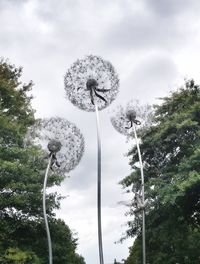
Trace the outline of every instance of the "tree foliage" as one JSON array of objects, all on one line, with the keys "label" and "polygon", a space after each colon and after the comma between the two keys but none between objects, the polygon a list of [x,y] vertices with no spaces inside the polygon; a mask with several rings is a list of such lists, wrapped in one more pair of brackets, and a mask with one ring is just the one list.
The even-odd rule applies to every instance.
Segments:
[{"label": "tree foliage", "polygon": [[[153,264],[164,263],[170,264],[175,263],[191,263],[195,264],[199,263],[200,256],[199,252],[200,230],[200,127],[200,87],[195,84],[193,80],[185,81],[185,85],[178,90],[171,93],[169,97],[162,98],[162,105],[155,105],[154,124],[142,134],[141,151],[144,164],[145,180],[145,195],[149,202],[148,210],[146,210],[147,232],[147,258],[149,262]],[[130,163],[133,169],[132,174],[125,178],[121,183],[126,188],[132,188],[135,192],[140,184],[140,174],[138,164],[137,147],[133,147],[129,153]],[[130,221],[127,234],[132,236],[137,235],[137,238],[132,248],[126,264],[133,263],[141,263],[141,228],[137,229],[136,221]],[[133,214],[133,210],[130,210],[130,214]]]},{"label": "tree foliage", "polygon": [[29,251],[23,251],[17,248],[8,248],[5,253],[0,259],[0,263],[5,264],[13,263],[24,264],[40,264],[40,262],[38,258],[33,252]]},{"label": "tree foliage", "polygon": [[[35,123],[34,112],[30,104],[32,97],[30,93],[33,83],[23,84],[19,81],[22,73],[22,68],[18,68],[3,59],[0,62],[0,249],[1,263],[47,263],[48,258],[46,233],[44,227],[42,211],[42,193],[44,173],[46,168],[47,162],[44,158],[44,154],[42,150],[32,145],[25,146],[24,139],[27,129]],[[75,253],[77,243],[68,227],[60,220],[56,220],[53,210],[59,207],[61,197],[56,193],[49,193],[47,196],[47,212],[50,223],[50,227],[53,231],[53,248],[55,259],[54,263],[64,264],[69,263],[71,264],[84,263],[83,259]],[[48,187],[60,184],[64,177],[57,175],[51,174],[48,181]],[[28,262],[32,258],[36,262]],[[22,258],[21,262],[17,259]]]}]

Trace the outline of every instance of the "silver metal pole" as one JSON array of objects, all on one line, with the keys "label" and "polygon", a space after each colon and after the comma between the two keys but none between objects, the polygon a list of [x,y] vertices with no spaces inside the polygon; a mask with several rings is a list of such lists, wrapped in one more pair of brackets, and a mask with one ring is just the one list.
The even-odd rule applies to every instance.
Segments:
[{"label": "silver metal pole", "polygon": [[[144,177],[143,166],[141,154],[140,149],[138,138],[137,136],[135,124],[133,124],[134,135],[135,137],[137,148],[139,160],[140,165],[141,177],[142,193],[142,200],[143,206],[145,201],[144,192]],[[142,213],[142,237],[143,253],[143,264],[146,264],[146,249],[145,232],[145,208],[143,208]]]},{"label": "silver metal pole", "polygon": [[97,176],[97,209],[98,227],[98,236],[99,252],[99,256],[100,264],[104,264],[103,252],[102,237],[101,217],[101,144],[100,129],[99,118],[98,107],[96,103],[95,104],[96,119],[97,131],[97,140],[98,146],[97,169],[98,167]]},{"label": "silver metal pole", "polygon": [[43,187],[43,212],[45,224],[47,236],[48,242],[49,258],[49,264],[53,264],[52,247],[51,238],[49,228],[47,217],[46,210],[46,192],[47,180],[50,167],[52,159],[52,154],[49,158],[49,159],[45,175]]}]

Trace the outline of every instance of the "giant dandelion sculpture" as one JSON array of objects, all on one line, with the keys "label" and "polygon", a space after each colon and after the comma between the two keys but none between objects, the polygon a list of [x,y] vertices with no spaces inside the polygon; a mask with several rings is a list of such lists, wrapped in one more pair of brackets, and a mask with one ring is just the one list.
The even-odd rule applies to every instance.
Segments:
[{"label": "giant dandelion sculpture", "polygon": [[133,204],[134,208],[134,213],[137,219],[140,219],[140,214],[142,214],[142,230],[143,260],[143,264],[146,264],[146,253],[145,230],[145,208],[147,204],[147,201],[145,201],[144,182],[144,176],[142,158],[139,142],[137,134],[136,126],[140,126],[141,131],[148,127],[151,123],[152,119],[152,112],[150,106],[146,105],[147,106],[139,106],[137,101],[130,101],[126,107],[119,106],[114,112],[113,116],[111,118],[111,122],[115,129],[120,133],[130,138],[134,137],[136,142],[137,149],[140,167],[141,177],[141,182],[140,186],[136,186]]},{"label": "giant dandelion sculpture", "polygon": [[27,135],[27,140],[39,145],[48,153],[48,163],[47,168],[45,174],[43,188],[43,212],[45,224],[47,235],[49,255],[49,264],[53,263],[52,245],[50,232],[48,222],[46,211],[46,189],[48,176],[50,171],[55,174],[65,176],[78,165],[79,161],[80,161],[84,151],[84,140],[83,136],[78,128],[72,123],[65,119],[57,117],[43,119],[38,121],[37,124],[30,128]]},{"label": "giant dandelion sculpture", "polygon": [[138,100],[130,100],[125,107],[121,105],[120,105],[114,110],[112,115],[111,118],[111,122],[114,128],[120,133],[124,135],[128,138],[132,138],[135,136],[134,131],[134,127],[138,126],[139,131],[143,131],[149,127],[152,123],[152,109],[150,105],[140,105]]},{"label": "giant dandelion sculpture", "polygon": [[99,111],[105,108],[110,105],[117,95],[119,87],[119,81],[118,76],[114,68],[110,62],[104,60],[98,56],[89,55],[82,59],[78,59],[69,69],[66,74],[64,78],[65,89],[67,97],[74,105],[83,110],[90,112],[96,112],[97,136],[98,152],[97,165],[98,169],[97,174],[97,203],[98,233],[99,255],[100,264],[104,264],[103,251],[102,239],[101,216],[101,139],[100,132],[99,115]]}]

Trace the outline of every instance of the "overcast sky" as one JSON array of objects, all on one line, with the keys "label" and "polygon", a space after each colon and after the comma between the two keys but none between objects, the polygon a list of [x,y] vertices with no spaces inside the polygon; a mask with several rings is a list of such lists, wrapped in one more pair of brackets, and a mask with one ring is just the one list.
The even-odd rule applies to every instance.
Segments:
[{"label": "overcast sky", "polygon": [[80,110],[71,104],[65,97],[63,78],[66,71],[75,60],[89,54],[98,55],[112,63],[119,75],[120,81],[120,91],[116,100],[107,108],[100,113],[102,137],[102,218],[105,264],[113,263],[115,257],[119,261],[128,256],[128,248],[132,243],[132,238],[121,244],[113,243],[119,240],[126,228],[125,224],[128,219],[124,215],[127,209],[123,206],[118,204],[119,201],[131,199],[124,192],[118,182],[131,172],[125,155],[132,143],[126,143],[126,139],[112,128],[109,118],[109,113],[120,103],[124,104],[131,99],[138,99],[143,103],[158,103],[157,98],[166,95],[171,89],[176,89],[183,79],[191,77],[200,82],[199,70],[200,66],[200,0],[194,0],[71,0],[0,0],[0,56],[7,58],[17,66],[23,66],[23,81],[33,80],[35,84],[33,91],[34,98],[33,103],[37,117],[62,116],[75,123],[81,130],[85,138],[86,146],[85,152],[80,164],[70,173],[70,177],[65,180],[57,191],[69,197],[62,202],[62,208],[57,212],[57,216],[65,220],[72,230],[78,233],[79,241],[78,252],[84,256],[87,264],[98,264],[96,205],[96,138],[95,117],[94,113],[88,113]]}]

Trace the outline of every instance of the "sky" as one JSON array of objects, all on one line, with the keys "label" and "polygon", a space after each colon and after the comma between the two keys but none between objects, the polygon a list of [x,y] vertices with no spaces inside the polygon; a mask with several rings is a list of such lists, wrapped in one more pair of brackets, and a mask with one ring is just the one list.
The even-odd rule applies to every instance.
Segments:
[{"label": "sky", "polygon": [[80,163],[56,190],[67,198],[61,202],[61,209],[56,211],[57,217],[63,218],[79,239],[78,251],[85,259],[87,264],[98,264],[96,196],[96,154],[97,150],[96,137],[95,114],[79,110],[67,100],[64,89],[64,75],[73,62],[90,54],[99,56],[111,62],[119,75],[120,83],[120,91],[115,101],[108,107],[100,112],[101,133],[102,141],[102,221],[105,264],[112,264],[115,258],[120,261],[128,256],[129,248],[133,242],[133,238],[128,239],[122,244],[116,243],[121,237],[127,228],[126,223],[129,218],[124,215],[128,209],[118,202],[131,200],[131,195],[127,195],[118,183],[131,172],[126,154],[135,141],[127,142],[125,137],[117,133],[113,128],[110,122],[110,115],[115,107],[120,104],[125,104],[131,99],[138,99],[142,103],[159,103],[158,98],[167,95],[182,84],[185,78],[193,78],[200,84],[199,70],[200,66],[200,0],[194,0],[97,0],[0,0],[0,56],[7,58],[15,65],[23,67],[23,82],[33,80],[34,85],[32,93],[34,97],[32,104],[36,112],[36,117],[44,117],[61,116],[76,124],[80,129],[85,138],[85,153]]}]

